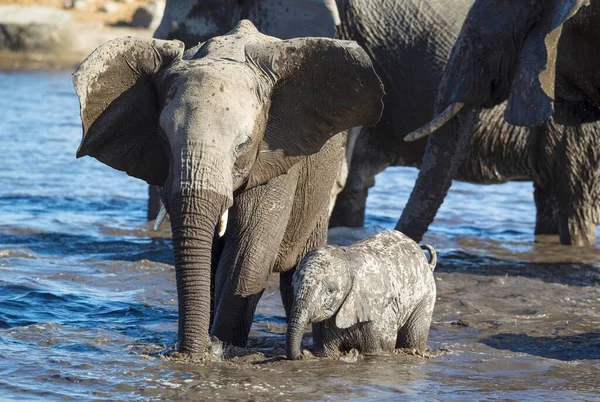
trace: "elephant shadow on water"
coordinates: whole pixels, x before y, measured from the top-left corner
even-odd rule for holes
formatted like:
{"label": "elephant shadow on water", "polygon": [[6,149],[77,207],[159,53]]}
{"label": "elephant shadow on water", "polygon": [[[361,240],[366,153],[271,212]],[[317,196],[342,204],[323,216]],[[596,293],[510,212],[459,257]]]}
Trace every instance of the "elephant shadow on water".
{"label": "elephant shadow on water", "polygon": [[525,353],[541,357],[565,361],[588,360],[600,359],[600,333],[596,332],[588,332],[574,335],[556,336],[541,336],[537,337],[524,334],[502,333],[493,335],[481,340],[482,343],[495,349],[509,350],[518,353]]}

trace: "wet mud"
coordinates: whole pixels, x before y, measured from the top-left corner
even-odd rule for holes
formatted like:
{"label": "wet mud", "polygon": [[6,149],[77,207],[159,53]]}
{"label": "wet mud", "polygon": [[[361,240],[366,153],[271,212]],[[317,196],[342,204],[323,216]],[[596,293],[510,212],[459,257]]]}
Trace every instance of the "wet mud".
{"label": "wet mud", "polygon": [[[560,247],[552,237],[534,243],[533,230],[535,218],[531,182],[484,186],[455,183],[425,241],[438,249],[439,263],[435,273],[438,295],[430,337],[431,357],[408,352],[379,356],[349,356],[337,361],[313,359],[292,362],[282,359],[286,324],[275,275],[271,279],[257,310],[248,348],[230,351],[228,361],[197,364],[164,358],[164,352],[175,344],[177,324],[176,291],[169,232],[153,232],[145,220],[146,185],[89,158],[74,159],[81,132],[77,102],[67,73],[0,73],[0,396],[6,400],[339,400],[352,399],[445,400],[598,400],[600,356],[600,253],[595,249]],[[369,226],[393,228],[417,176],[414,169],[392,168],[377,177],[367,208]],[[330,241],[345,242],[363,235],[357,232],[333,235]],[[305,333],[305,346],[310,345],[310,333]]]}

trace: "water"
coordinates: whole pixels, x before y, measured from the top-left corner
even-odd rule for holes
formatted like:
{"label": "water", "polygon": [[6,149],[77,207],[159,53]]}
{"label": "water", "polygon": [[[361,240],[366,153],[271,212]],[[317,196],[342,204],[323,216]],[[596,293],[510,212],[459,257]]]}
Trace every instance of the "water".
{"label": "water", "polygon": [[[598,366],[600,359],[600,257],[596,249],[578,249],[533,242],[534,210],[530,182],[481,187],[456,182],[425,240],[439,248],[440,261],[436,274],[438,297],[429,343],[439,353],[432,360],[406,354],[361,358],[355,362],[316,360],[289,362],[276,359],[284,343],[285,319],[274,280],[259,304],[248,352],[232,361],[202,365],[162,360],[159,353],[174,344],[176,337],[176,295],[169,232],[153,232],[145,220],[146,185],[89,158],[74,159],[81,133],[77,102],[67,73],[0,73],[0,399],[5,400],[139,400],[178,399],[255,400],[426,399],[443,400],[504,399],[528,400],[561,399],[598,400]],[[417,172],[411,169],[392,168],[379,176],[368,203],[368,224],[393,227],[408,196]]]}

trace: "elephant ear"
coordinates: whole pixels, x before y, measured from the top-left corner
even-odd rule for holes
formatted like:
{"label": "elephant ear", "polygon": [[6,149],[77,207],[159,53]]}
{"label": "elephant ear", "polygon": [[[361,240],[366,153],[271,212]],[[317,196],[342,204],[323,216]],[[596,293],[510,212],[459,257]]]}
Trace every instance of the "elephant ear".
{"label": "elephant ear", "polygon": [[392,302],[394,291],[392,287],[393,282],[387,271],[375,269],[378,265],[370,261],[364,261],[360,263],[358,271],[353,279],[352,287],[346,298],[342,304],[335,318],[336,326],[341,329],[348,328],[358,323],[372,321],[380,317],[387,306]]}
{"label": "elephant ear", "polygon": [[248,19],[254,22],[261,33],[283,39],[306,37],[324,37],[333,38],[335,34],[335,27],[340,24],[340,18],[335,0],[290,0],[283,2],[279,0],[262,0],[259,2],[255,2],[256,6],[249,9]]}
{"label": "elephant ear", "polygon": [[552,103],[555,97],[555,84],[557,49],[562,30],[563,23],[577,12],[581,6],[589,4],[589,0],[548,0],[541,18],[533,27],[526,37],[521,50],[510,92],[505,118],[509,124],[529,127],[539,125],[551,115],[553,110]]}
{"label": "elephant ear", "polygon": [[355,42],[318,38],[301,38],[289,40],[262,41],[246,46],[246,59],[272,81],[271,99],[265,132],[256,162],[248,178],[248,186],[253,187],[284,173],[295,164],[307,156],[317,153],[329,139],[343,130],[356,126],[372,126],[379,120],[383,107],[382,99],[384,94],[383,86],[375,72],[368,56]]}
{"label": "elephant ear", "polygon": [[96,49],[78,68],[73,75],[73,82],[80,104],[83,129],[83,137],[77,153],[77,158],[89,155],[110,166],[153,184],[163,184],[168,172],[168,159],[157,134],[159,114],[159,109],[154,80],[158,72],[182,56],[184,48],[182,42],[125,37],[109,41]]}

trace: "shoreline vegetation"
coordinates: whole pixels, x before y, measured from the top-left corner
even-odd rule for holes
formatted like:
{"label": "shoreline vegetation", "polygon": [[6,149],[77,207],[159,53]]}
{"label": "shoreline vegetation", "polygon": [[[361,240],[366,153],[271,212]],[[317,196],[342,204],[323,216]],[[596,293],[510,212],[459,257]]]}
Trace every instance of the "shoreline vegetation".
{"label": "shoreline vegetation", "polygon": [[134,36],[151,37],[160,21],[164,7],[164,0],[122,0],[118,1],[92,0],[0,0],[0,71],[33,70],[73,70],[99,45],[109,40],[123,36]]}

